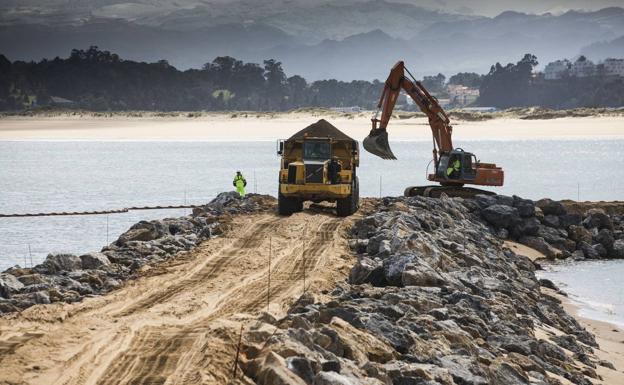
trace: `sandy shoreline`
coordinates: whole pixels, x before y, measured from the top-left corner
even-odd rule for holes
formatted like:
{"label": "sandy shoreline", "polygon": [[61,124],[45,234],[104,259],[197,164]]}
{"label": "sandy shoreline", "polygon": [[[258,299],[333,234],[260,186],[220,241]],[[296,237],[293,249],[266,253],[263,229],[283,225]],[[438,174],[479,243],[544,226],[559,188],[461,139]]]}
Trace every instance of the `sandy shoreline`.
{"label": "sandy shoreline", "polygon": [[616,371],[603,366],[597,366],[596,372],[603,377],[602,384],[624,384],[624,330],[610,323],[591,319],[579,316],[579,307],[566,297],[558,295],[566,312],[575,317],[577,321],[595,336],[600,348],[594,350],[596,355],[599,359],[608,361],[615,366]]}
{"label": "sandy shoreline", "polygon": [[[572,316],[584,327],[596,337],[596,341],[600,347],[599,349],[594,349],[595,355],[601,360],[609,361],[617,370],[613,370],[603,366],[597,366],[596,371],[603,379],[600,383],[609,385],[624,384],[624,330],[618,326],[610,323],[580,316],[579,313],[580,307],[569,298],[554,291],[549,289],[542,288],[542,291],[560,300],[565,311]],[[543,254],[536,250],[515,242],[506,241],[504,245],[518,254],[526,256],[533,261],[540,260],[546,261],[547,259]],[[545,339],[554,334],[562,333],[561,331],[544,329],[538,326],[536,329],[536,334]],[[564,378],[556,377],[565,384],[571,383]]]}
{"label": "sandy shoreline", "polygon": [[[33,117],[3,117],[0,121],[0,140],[153,140],[210,141],[273,140],[290,136],[293,132],[324,118],[355,139],[362,140],[368,133],[371,126],[369,114],[344,115],[309,113],[289,113],[270,115],[236,115],[223,113],[197,117],[124,117],[120,116],[104,117],[83,116]],[[455,141],[468,140],[520,140],[543,139],[624,139],[624,116],[599,116],[595,117],[568,117],[544,120],[525,120],[517,118],[500,118],[483,121],[453,120]],[[392,141],[419,140],[431,140],[431,132],[426,119],[421,117],[412,117],[407,119],[392,119],[388,128]]]}

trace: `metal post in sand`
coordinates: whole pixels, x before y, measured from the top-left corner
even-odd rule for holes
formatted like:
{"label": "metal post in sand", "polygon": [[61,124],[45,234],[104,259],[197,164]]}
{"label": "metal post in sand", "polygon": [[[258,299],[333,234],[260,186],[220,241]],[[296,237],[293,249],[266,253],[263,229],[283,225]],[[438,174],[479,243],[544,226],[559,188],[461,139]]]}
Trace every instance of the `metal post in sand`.
{"label": "metal post in sand", "polygon": [[269,312],[270,308],[270,293],[271,273],[271,264],[272,244],[272,237],[269,237],[269,244],[268,265],[268,272],[267,293],[267,312]]}
{"label": "metal post in sand", "polygon": [[33,265],[33,262],[31,248],[30,244],[28,244],[28,248],[30,260],[30,266],[32,269]]}
{"label": "metal post in sand", "polygon": [[577,182],[577,202],[580,202],[580,182]]}
{"label": "metal post in sand", "polygon": [[242,341],[243,325],[241,324],[240,332],[237,347],[235,359],[233,368],[233,372],[232,379],[235,379],[236,377],[238,364],[240,352],[241,343]]}
{"label": "metal post in sand", "polygon": [[305,241],[307,226],[307,222],[304,228],[302,243],[302,258],[303,278],[303,294],[305,294],[306,290],[306,270],[305,249]]}

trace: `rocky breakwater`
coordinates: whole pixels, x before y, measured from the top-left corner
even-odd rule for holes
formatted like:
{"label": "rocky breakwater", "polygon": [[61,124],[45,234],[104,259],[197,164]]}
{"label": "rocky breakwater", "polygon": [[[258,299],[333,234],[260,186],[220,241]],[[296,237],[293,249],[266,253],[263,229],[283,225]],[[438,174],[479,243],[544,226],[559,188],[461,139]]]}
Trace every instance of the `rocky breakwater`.
{"label": "rocky breakwater", "polygon": [[269,196],[251,194],[241,200],[235,192],[226,192],[219,195],[207,205],[193,209],[192,215],[176,218],[138,222],[123,234],[114,242],[106,246],[99,252],[88,253],[83,255],[63,254],[49,254],[44,262],[31,268],[13,267],[0,274],[0,314],[24,309],[37,304],[46,304],[54,302],[74,302],[88,296],[103,294],[119,287],[123,282],[140,274],[141,268],[146,265],[154,265],[188,252],[203,241],[221,234],[227,229],[231,216],[236,214],[257,212],[274,208],[275,199]]}
{"label": "rocky breakwater", "polygon": [[[593,353],[597,341],[576,320],[564,311],[559,300],[543,291],[534,273],[536,268],[533,262],[504,247],[500,239],[482,219],[482,210],[473,200],[447,199],[414,198],[385,198],[374,204],[374,211],[354,225],[350,242],[357,259],[348,279],[317,301],[310,295],[303,295],[284,318],[277,320],[265,313],[244,335],[243,383],[336,385],[359,384],[429,385],[476,384],[559,384],[562,377],[575,384],[587,385],[599,377],[596,372],[597,365],[612,366],[608,362],[600,361]],[[528,209],[524,217],[534,217],[532,203]]]}
{"label": "rocky breakwater", "polygon": [[619,207],[612,204],[561,202],[548,199],[543,199],[535,202],[517,197],[478,195],[474,201],[467,205],[471,211],[479,213],[493,232],[501,238],[514,240],[537,250],[550,259],[560,259],[573,258],[578,260],[587,259],[624,258],[624,215],[622,215],[623,204]]}

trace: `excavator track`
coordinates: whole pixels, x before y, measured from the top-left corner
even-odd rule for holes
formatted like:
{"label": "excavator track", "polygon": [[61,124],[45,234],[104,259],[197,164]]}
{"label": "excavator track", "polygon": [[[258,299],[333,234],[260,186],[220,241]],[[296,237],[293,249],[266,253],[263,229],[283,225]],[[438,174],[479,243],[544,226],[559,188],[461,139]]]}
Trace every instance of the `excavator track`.
{"label": "excavator track", "polygon": [[419,196],[437,198],[439,198],[443,193],[450,197],[473,198],[478,194],[491,195],[495,195],[495,193],[491,191],[473,188],[469,187],[451,186],[430,185],[428,186],[411,186],[406,188],[403,195],[407,197]]}

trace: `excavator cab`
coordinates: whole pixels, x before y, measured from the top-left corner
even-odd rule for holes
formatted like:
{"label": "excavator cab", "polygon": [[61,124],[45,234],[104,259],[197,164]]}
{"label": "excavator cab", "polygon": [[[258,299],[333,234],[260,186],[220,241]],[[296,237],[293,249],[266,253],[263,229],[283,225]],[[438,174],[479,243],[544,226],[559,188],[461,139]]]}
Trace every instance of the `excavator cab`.
{"label": "excavator cab", "polygon": [[[438,162],[435,173],[435,175],[429,175],[429,180],[441,182],[443,184],[452,184],[454,185],[467,183],[469,184],[476,179],[476,169],[472,166],[478,164],[474,154],[467,152],[460,148],[457,148],[449,152],[441,153]],[[459,161],[460,166],[459,170],[453,170],[450,174],[447,170],[451,169],[455,161]]]}

